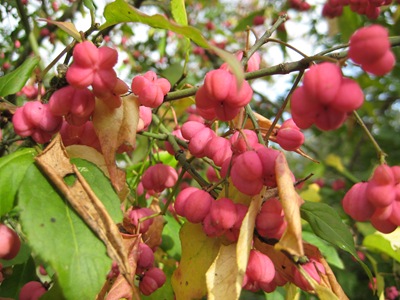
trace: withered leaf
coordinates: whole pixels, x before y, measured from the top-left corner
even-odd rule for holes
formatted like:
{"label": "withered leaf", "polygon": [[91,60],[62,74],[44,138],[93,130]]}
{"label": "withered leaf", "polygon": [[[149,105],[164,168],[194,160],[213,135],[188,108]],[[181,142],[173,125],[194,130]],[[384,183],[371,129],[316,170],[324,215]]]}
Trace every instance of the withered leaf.
{"label": "withered leaf", "polygon": [[[133,276],[132,269],[128,260],[128,253],[125,248],[118,228],[106,210],[103,204],[97,197],[88,184],[75,165],[71,164],[65,148],[62,143],[59,133],[43,152],[35,158],[38,165],[51,181],[65,197],[73,208],[106,245],[108,255],[118,264],[121,273],[122,273],[131,285],[133,281]],[[73,175],[77,178],[72,185],[67,185],[63,178],[69,175]]]}
{"label": "withered leaf", "polygon": [[302,240],[302,227],[300,213],[300,205],[301,201],[300,197],[295,190],[290,170],[285,157],[283,153],[280,153],[276,160],[275,169],[279,195],[280,200],[283,208],[285,219],[287,222],[287,228],[281,239],[275,246],[279,250],[285,251],[295,257],[300,258],[304,256],[304,252]]}

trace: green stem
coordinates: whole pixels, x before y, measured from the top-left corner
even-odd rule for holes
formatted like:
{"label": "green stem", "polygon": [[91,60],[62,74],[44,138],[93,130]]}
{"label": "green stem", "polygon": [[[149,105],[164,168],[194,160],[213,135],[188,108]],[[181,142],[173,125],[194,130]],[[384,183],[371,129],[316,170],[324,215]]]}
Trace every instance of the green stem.
{"label": "green stem", "polygon": [[267,141],[272,133],[272,132],[281,116],[282,116],[283,112],[284,111],[291,96],[296,88],[302,77],[304,73],[304,70],[300,71],[296,78],[296,79],[284,101],[276,115],[273,122],[272,123],[266,134],[265,139]]}
{"label": "green stem", "polygon": [[247,56],[242,59],[242,65],[246,65],[251,56],[263,45],[264,45],[271,36],[276,29],[287,20],[288,16],[287,14],[283,14],[278,17],[277,21],[273,24],[271,28],[264,33],[262,37],[260,37],[252,47],[246,52]]}
{"label": "green stem", "polygon": [[259,143],[265,145],[265,142],[262,136],[262,134],[257,120],[249,104],[248,103],[245,107],[245,110],[247,115],[250,119],[252,123],[258,138]]}
{"label": "green stem", "polygon": [[353,111],[353,115],[355,118],[372,143],[374,147],[376,150],[380,164],[385,164],[386,162],[385,158],[387,155],[381,148],[363,121],[357,112],[358,111]]}

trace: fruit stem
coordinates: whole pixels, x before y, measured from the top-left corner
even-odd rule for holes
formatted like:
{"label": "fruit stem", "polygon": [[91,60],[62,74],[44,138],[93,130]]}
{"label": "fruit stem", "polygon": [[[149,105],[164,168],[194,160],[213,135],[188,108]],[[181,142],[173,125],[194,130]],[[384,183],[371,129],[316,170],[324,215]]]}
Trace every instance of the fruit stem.
{"label": "fruit stem", "polygon": [[269,41],[277,43],[289,48],[296,52],[302,56],[306,58],[308,57],[310,57],[293,46],[287,43],[277,39],[272,38],[268,38],[266,42],[270,42]]}
{"label": "fruit stem", "polygon": [[246,65],[251,56],[263,45],[266,43],[273,33],[273,32],[277,30],[277,28],[287,20],[288,16],[287,14],[283,14],[278,17],[278,18],[276,22],[272,25],[272,27],[265,32],[262,37],[259,38],[255,43],[247,52],[247,56],[242,59],[242,65]]}
{"label": "fruit stem", "polygon": [[372,143],[377,152],[378,157],[380,164],[385,164],[386,162],[385,158],[387,155],[381,148],[361,118],[357,112],[358,111],[353,111],[353,115],[355,118]]}
{"label": "fruit stem", "polygon": [[290,98],[294,91],[297,87],[304,73],[304,70],[301,70],[298,74],[289,92],[280,108],[275,117],[274,120],[268,130],[266,134],[264,139],[265,141],[269,140],[270,137],[278,121],[282,115],[290,99]]}
{"label": "fruit stem", "polygon": [[257,135],[259,143],[260,143],[265,146],[265,142],[262,136],[261,130],[258,123],[256,118],[249,104],[248,103],[245,107],[245,112],[246,110],[247,115],[250,119],[254,127],[254,129]]}

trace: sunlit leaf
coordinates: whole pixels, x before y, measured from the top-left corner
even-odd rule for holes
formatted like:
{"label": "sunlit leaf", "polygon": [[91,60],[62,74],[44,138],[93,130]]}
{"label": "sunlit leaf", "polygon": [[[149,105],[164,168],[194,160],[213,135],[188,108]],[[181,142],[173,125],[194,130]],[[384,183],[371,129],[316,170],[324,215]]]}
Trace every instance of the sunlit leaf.
{"label": "sunlit leaf", "polygon": [[[378,233],[374,233],[376,234],[369,235],[364,238],[363,242],[363,246],[372,251],[376,251],[384,253],[399,262],[400,262],[400,248],[396,248],[391,245],[391,243],[390,239],[386,237],[386,235]],[[396,230],[399,231],[399,229]]]}
{"label": "sunlit leaf", "polygon": [[202,47],[213,51],[225,61],[229,64],[239,83],[243,82],[244,75],[243,68],[234,55],[231,54],[209,43],[198,29],[190,26],[180,25],[167,19],[164,15],[157,14],[150,16],[145,14],[127,3],[123,0],[117,0],[105,6],[104,15],[107,22],[100,26],[100,31],[110,26],[121,23],[132,22],[137,22],[149,25],[154,28],[166,29],[182,35]]}
{"label": "sunlit leaf", "polygon": [[178,268],[174,273],[171,281],[175,294],[177,300],[195,299],[199,299],[207,294],[206,277],[206,272],[214,261],[218,253],[220,246],[219,240],[214,238],[210,238],[206,236],[200,224],[185,223],[181,228],[180,235],[182,246],[182,257]]}
{"label": "sunlit leaf", "polygon": [[22,89],[28,80],[32,75],[33,70],[38,64],[40,60],[38,57],[28,57],[21,66],[9,73],[4,76],[0,77],[0,96],[4,97],[16,93]]}
{"label": "sunlit leaf", "polygon": [[43,21],[54,25],[58,27],[79,42],[82,41],[82,38],[78,31],[73,23],[66,21],[62,22],[56,21],[49,19],[38,19],[39,21]]}
{"label": "sunlit leaf", "polygon": [[185,1],[183,0],[171,0],[171,12],[174,19],[178,24],[183,25],[188,25],[188,23],[185,5]]}

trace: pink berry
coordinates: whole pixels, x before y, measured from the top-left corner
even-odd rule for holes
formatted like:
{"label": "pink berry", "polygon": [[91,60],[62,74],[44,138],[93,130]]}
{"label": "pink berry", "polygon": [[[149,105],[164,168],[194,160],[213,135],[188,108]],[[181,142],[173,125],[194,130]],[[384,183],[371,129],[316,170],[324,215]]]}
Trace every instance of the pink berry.
{"label": "pink berry", "polygon": [[188,149],[193,156],[200,158],[205,156],[205,150],[209,141],[216,136],[215,132],[209,128],[205,127],[195,134],[194,135],[189,141]]}
{"label": "pink berry", "polygon": [[275,275],[275,268],[273,263],[270,258],[266,255],[256,250],[250,250],[250,254],[246,271],[246,274],[251,280],[264,283],[269,283],[274,279]]}
{"label": "pink berry", "polygon": [[45,287],[43,286],[41,282],[35,281],[28,281],[21,289],[19,295],[19,299],[22,300],[37,300],[47,291]]}
{"label": "pink berry", "polygon": [[97,151],[101,152],[101,147],[100,142],[96,133],[92,122],[88,121],[81,126],[77,126],[71,125],[64,121],[60,130],[60,135],[61,135],[64,146],[77,145],[84,145],[95,148]]}
{"label": "pink berry", "polygon": [[[315,280],[316,280],[319,284],[321,280],[320,273],[325,274],[326,272],[324,266],[314,258],[310,258],[310,261],[305,264],[302,265],[303,269]],[[293,281],[297,286],[306,291],[308,291],[313,290],[312,286],[311,286],[301,273],[298,270],[294,265],[292,269],[293,273]]]}
{"label": "pink berry", "polygon": [[154,254],[152,250],[147,244],[143,243],[139,243],[139,247],[138,251],[139,253],[139,257],[137,263],[137,267],[136,274],[139,274],[152,267],[154,262]]}
{"label": "pink berry", "polygon": [[151,294],[159,288],[165,283],[166,279],[166,277],[164,273],[161,269],[154,267],[145,272],[143,277],[140,281],[139,284],[139,288],[141,293],[147,296]]}
{"label": "pink berry", "polygon": [[139,108],[139,120],[138,124],[137,131],[138,132],[146,130],[151,123],[152,119],[152,112],[151,108],[141,105]]}
{"label": "pink berry", "polygon": [[21,243],[18,234],[13,230],[7,226],[3,224],[0,224],[0,257],[1,259],[10,260],[17,256],[18,253],[20,249]]}
{"label": "pink berry", "polygon": [[391,71],[395,65],[396,61],[396,59],[392,51],[387,51],[385,54],[378,59],[369,63],[366,63],[362,65],[362,69],[367,72],[377,76],[381,76],[385,75]]}
{"label": "pink berry", "polygon": [[231,136],[229,140],[230,140],[232,146],[232,150],[234,154],[242,153],[248,150],[252,150],[258,143],[258,139],[257,135],[254,131],[246,129],[245,129],[241,131],[237,131]]}
{"label": "pink berry", "polygon": [[276,187],[275,168],[275,161],[280,152],[280,151],[271,148],[263,147],[265,146],[258,148],[256,151],[259,157],[262,164],[263,173],[262,174],[263,184],[270,187]]}
{"label": "pink berry", "polygon": [[263,16],[259,15],[258,15],[254,17],[253,20],[253,25],[256,26],[263,25],[265,20],[265,18]]}
{"label": "pink berry", "polygon": [[362,65],[378,59],[382,57],[386,52],[390,50],[390,43],[388,37],[388,30],[382,26],[376,24],[358,29],[350,38],[350,45],[348,53],[349,57],[355,62]]}
{"label": "pink berry", "polygon": [[368,184],[367,182],[361,182],[355,184],[346,194],[343,199],[342,203],[344,211],[349,215],[355,220],[361,222],[369,220],[372,215],[374,211],[374,206],[367,200],[367,196],[366,192]]}
{"label": "pink berry", "polygon": [[225,229],[225,230],[229,229],[233,227],[237,220],[237,212],[236,207],[232,200],[228,198],[221,198],[212,203],[210,210],[211,223],[218,228]]}
{"label": "pink berry", "polygon": [[278,130],[276,138],[277,143],[285,150],[290,151],[294,151],[299,148],[304,142],[304,135],[297,126],[294,122],[293,119],[287,119]]}
{"label": "pink berry", "polygon": [[210,194],[205,191],[193,187],[189,187],[181,191],[178,195],[175,201],[175,210],[178,214],[187,218],[187,220],[193,223],[199,223],[203,221],[205,217],[209,214],[210,209],[213,202],[213,199]]}
{"label": "pink berry", "polygon": [[[130,220],[132,225],[133,225],[137,228],[139,225],[139,219],[141,219],[150,216],[154,214],[154,211],[148,208],[137,208],[139,209],[134,209],[129,212],[128,216]],[[139,232],[142,233],[146,233],[149,228],[153,222],[153,218],[150,218],[140,223],[140,228]]]}
{"label": "pink berry", "polygon": [[170,166],[162,164],[157,164],[149,167],[144,173],[142,179],[143,187],[148,190],[153,190],[156,192],[162,192],[164,189],[173,187],[177,180],[178,176],[176,170]]}
{"label": "pink berry", "polygon": [[255,225],[257,230],[260,235],[267,238],[279,240],[286,229],[287,225],[281,203],[278,199],[273,198],[266,201],[263,205],[259,213],[256,218],[256,223]]}
{"label": "pink berry", "polygon": [[206,126],[202,123],[195,121],[188,121],[183,124],[181,129],[182,135],[185,139],[189,140],[197,133],[201,130],[205,128]]}
{"label": "pink berry", "polygon": [[348,78],[343,78],[343,79],[339,88],[336,95],[335,100],[331,103],[331,107],[332,107],[338,111],[345,112],[349,112],[358,109],[362,105],[364,100],[364,96],[363,92],[361,88],[357,82]]}

